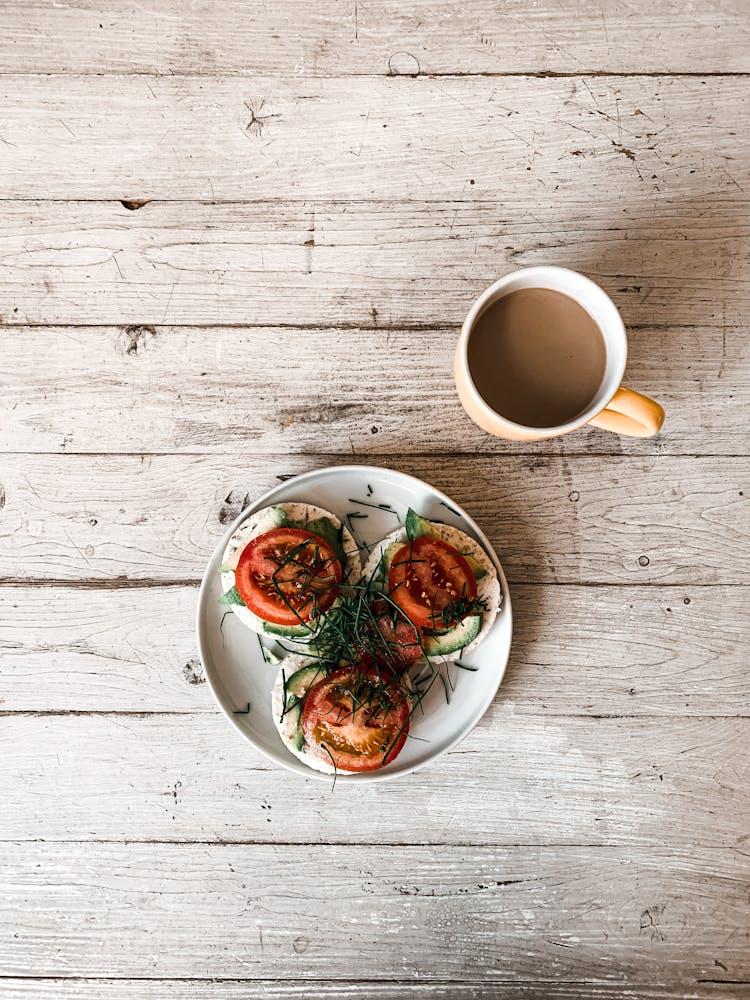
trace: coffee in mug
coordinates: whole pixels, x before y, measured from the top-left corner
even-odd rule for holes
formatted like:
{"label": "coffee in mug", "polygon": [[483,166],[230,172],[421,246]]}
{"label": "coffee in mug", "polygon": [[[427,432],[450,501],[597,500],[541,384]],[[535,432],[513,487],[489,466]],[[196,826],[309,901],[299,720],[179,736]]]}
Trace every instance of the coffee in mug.
{"label": "coffee in mug", "polygon": [[560,435],[589,422],[605,429],[636,436],[649,436],[658,432],[665,416],[661,407],[649,398],[619,385],[625,368],[627,345],[625,330],[616,307],[602,289],[583,275],[554,266],[520,270],[495,283],[476,301],[463,326],[456,354],[456,379],[459,396],[470,417],[491,434],[519,440],[536,440]]}

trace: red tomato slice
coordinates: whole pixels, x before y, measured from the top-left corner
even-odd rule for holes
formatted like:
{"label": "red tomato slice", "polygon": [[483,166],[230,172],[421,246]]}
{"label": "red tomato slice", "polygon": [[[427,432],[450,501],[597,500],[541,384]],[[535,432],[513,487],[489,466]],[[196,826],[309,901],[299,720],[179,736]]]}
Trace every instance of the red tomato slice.
{"label": "red tomato slice", "polygon": [[[392,558],[389,576],[390,596],[417,627],[444,630],[456,625],[468,613],[459,614],[458,609],[477,598],[477,587],[473,573],[466,559],[451,546],[440,539],[424,536],[404,545]],[[457,612],[451,615],[451,608],[456,603]]]}
{"label": "red tomato slice", "polygon": [[410,708],[405,695],[396,685],[383,683],[371,667],[343,667],[334,671],[309,689],[303,706],[301,723],[306,744],[312,753],[341,770],[362,772],[378,769],[396,759],[408,736]]}
{"label": "red tomato slice", "polygon": [[391,605],[385,600],[376,600],[371,607],[372,617],[360,623],[358,634],[360,641],[353,646],[354,658],[362,664],[385,672],[386,676],[399,675],[422,655],[422,638],[421,631],[411,624],[402,614],[398,608]]}
{"label": "red tomato slice", "polygon": [[393,615],[385,614],[378,618],[376,625],[388,646],[388,651],[400,666],[404,668],[417,661],[422,654],[421,636],[418,630],[408,621],[400,616],[394,621]]}
{"label": "red tomato slice", "polygon": [[418,660],[422,654],[422,638],[420,630],[399,613],[398,609],[394,608],[385,601],[378,601],[372,609],[377,617],[377,628],[380,636],[373,644],[373,652],[378,655],[374,658],[385,660],[387,664],[402,670]]}
{"label": "red tomato slice", "polygon": [[240,596],[247,607],[266,622],[290,626],[306,622],[328,608],[335,599],[342,576],[342,566],[332,549],[322,538],[303,529],[280,527],[264,533],[251,540],[242,551],[235,573],[235,582]]}

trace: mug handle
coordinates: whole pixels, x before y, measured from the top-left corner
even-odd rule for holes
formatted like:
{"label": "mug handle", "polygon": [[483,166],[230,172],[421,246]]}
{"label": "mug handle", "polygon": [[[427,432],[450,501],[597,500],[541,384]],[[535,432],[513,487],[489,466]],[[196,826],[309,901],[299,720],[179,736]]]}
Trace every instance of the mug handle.
{"label": "mug handle", "polygon": [[592,425],[613,432],[636,437],[649,437],[658,433],[664,421],[665,413],[662,407],[652,399],[631,389],[620,387],[605,408],[588,422]]}

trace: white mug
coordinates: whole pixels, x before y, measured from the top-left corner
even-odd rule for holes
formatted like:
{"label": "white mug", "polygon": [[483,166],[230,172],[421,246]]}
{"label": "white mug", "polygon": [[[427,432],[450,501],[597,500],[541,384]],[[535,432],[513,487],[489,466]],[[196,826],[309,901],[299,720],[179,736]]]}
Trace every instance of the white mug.
{"label": "white mug", "polygon": [[[512,440],[535,441],[562,435],[587,424],[630,436],[647,437],[658,433],[664,421],[664,409],[650,398],[621,385],[627,358],[627,338],[623,322],[615,305],[601,287],[580,273],[557,266],[538,266],[515,271],[498,280],[479,296],[471,308],[462,326],[455,357],[455,374],[458,393],[463,407],[474,422],[491,434]],[[512,292],[527,288],[543,289],[561,292],[576,301],[595,321],[604,339],[606,359],[604,376],[598,391],[586,409],[570,421],[553,427],[530,427],[512,422],[490,407],[479,393],[472,379],[468,359],[468,344],[478,319],[488,306]]]}

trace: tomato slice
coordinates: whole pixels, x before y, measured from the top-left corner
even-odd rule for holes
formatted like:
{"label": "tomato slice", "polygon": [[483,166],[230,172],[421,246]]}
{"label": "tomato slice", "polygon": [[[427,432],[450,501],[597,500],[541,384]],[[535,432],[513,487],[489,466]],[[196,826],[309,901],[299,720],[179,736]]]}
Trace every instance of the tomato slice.
{"label": "tomato slice", "polygon": [[422,654],[422,632],[405,618],[400,609],[381,599],[374,602],[368,609],[371,614],[358,623],[356,638],[352,645],[353,659],[369,667],[379,669],[388,676],[398,676],[409,666],[418,660]]}
{"label": "tomato slice", "polygon": [[280,527],[264,533],[252,539],[242,550],[235,573],[235,582],[240,596],[247,607],[266,622],[289,626],[306,622],[328,608],[336,597],[343,572],[341,564],[330,546],[318,535],[298,528]]}
{"label": "tomato slice", "polygon": [[301,721],[305,741],[312,754],[342,770],[361,772],[375,770],[396,759],[408,736],[410,710],[408,702],[400,687],[380,680],[375,670],[365,666],[353,666],[337,669],[310,688],[304,702]]}
{"label": "tomato slice", "polygon": [[422,633],[396,609],[383,600],[375,603],[372,610],[376,616],[376,625],[378,634],[370,644],[373,657],[376,661],[382,660],[389,666],[402,670],[417,661],[422,654]]}
{"label": "tomato slice", "polygon": [[468,613],[468,605],[477,598],[476,581],[467,560],[454,548],[442,540],[423,535],[406,544],[394,554],[389,571],[389,586],[390,596],[416,626],[440,631],[453,627]]}

